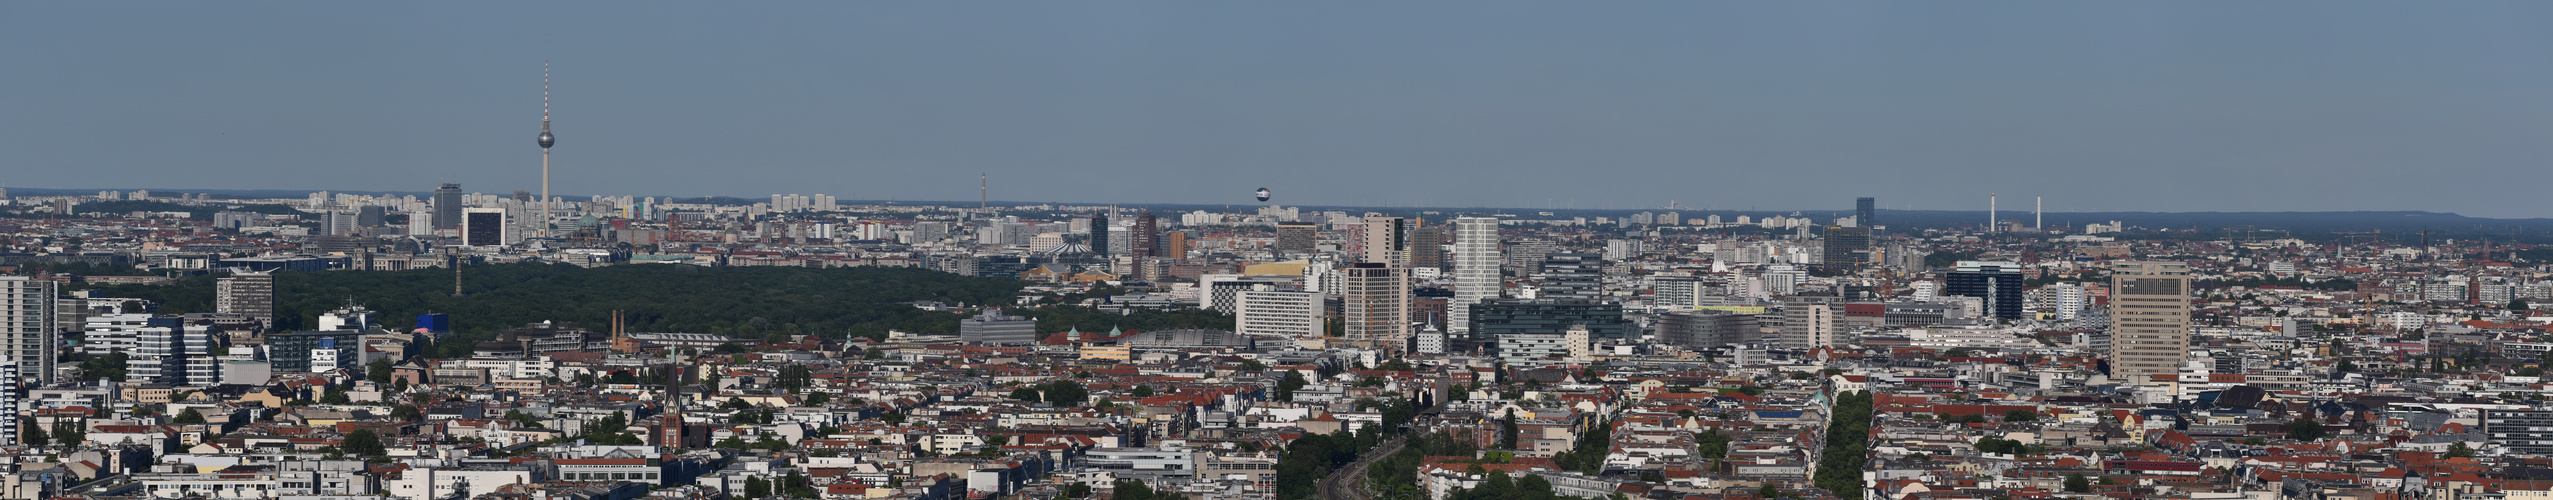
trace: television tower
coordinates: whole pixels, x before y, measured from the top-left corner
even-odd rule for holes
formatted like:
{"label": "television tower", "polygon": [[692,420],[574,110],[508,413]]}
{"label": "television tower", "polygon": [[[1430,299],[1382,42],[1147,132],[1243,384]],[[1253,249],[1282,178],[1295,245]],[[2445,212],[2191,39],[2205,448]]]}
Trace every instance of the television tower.
{"label": "television tower", "polygon": [[555,141],[550,129],[549,108],[549,63],[544,60],[543,75],[541,132],[538,136],[538,144],[542,149],[542,166],[541,197],[538,201],[538,234],[545,238],[549,237],[549,214],[548,210],[550,199],[549,152]]}

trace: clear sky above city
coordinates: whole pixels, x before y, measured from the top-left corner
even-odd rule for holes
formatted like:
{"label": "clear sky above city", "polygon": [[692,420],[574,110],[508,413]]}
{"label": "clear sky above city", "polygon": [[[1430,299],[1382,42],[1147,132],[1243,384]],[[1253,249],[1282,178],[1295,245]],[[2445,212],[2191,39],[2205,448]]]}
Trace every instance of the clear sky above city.
{"label": "clear sky above city", "polygon": [[1268,186],[1284,204],[1618,208],[1837,209],[1870,195],[1890,209],[1981,209],[1991,191],[2011,210],[2044,193],[2051,211],[2214,211],[2431,210],[2495,217],[2553,217],[2543,190],[2553,182],[2553,2],[1137,2],[0,2],[0,175],[0,187],[423,190],[447,181],[481,193],[537,189],[541,62],[552,62],[556,193],[680,196],[827,193],[846,199],[973,200],[983,171],[997,200],[1251,204],[1251,190]]}

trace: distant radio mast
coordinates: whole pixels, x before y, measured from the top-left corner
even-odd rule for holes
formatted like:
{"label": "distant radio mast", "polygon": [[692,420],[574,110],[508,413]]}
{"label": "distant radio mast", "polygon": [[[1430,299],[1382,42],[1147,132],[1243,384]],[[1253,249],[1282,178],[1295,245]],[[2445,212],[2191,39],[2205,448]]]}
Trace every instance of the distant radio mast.
{"label": "distant radio mast", "polygon": [[542,112],[541,131],[537,138],[538,144],[542,149],[541,197],[538,201],[538,226],[540,236],[546,238],[551,236],[549,232],[550,173],[549,164],[549,152],[554,143],[554,137],[551,133],[549,111],[549,62],[544,60],[542,88]]}

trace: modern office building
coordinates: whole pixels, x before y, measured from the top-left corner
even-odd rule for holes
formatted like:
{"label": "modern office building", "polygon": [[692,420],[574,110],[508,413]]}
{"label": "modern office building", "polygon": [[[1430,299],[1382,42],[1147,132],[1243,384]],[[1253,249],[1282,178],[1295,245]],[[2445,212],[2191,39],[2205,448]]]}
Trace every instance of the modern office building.
{"label": "modern office building", "polygon": [[141,383],[160,383],[183,386],[208,386],[218,384],[220,379],[219,360],[212,355],[218,341],[213,331],[215,327],[209,320],[184,325],[175,318],[154,318],[167,321],[154,321],[154,326],[137,329],[135,348],[128,352],[127,381]]}
{"label": "modern office building", "polygon": [[1277,236],[1274,249],[1278,254],[1299,256],[1312,254],[1318,251],[1317,242],[1318,229],[1316,225],[1307,223],[1281,223],[1276,226]]}
{"label": "modern office building", "polygon": [[2484,435],[2487,443],[2501,446],[2512,452],[2533,455],[2553,454],[2553,410],[2531,409],[2482,409],[2480,430]]}
{"label": "modern office building", "polygon": [[1960,261],[1954,270],[1946,275],[1943,295],[1979,298],[1982,304],[1980,315],[1996,319],[2017,320],[2022,318],[2025,308],[2024,294],[2026,285],[2021,273],[2021,266],[2013,262],[1979,261]]}
{"label": "modern office building", "polygon": [[1230,274],[1210,274],[1200,276],[1198,280],[1199,307],[1225,314],[1236,314],[1238,306],[1238,294],[1245,291],[1267,291],[1299,288],[1297,276],[1242,276]]}
{"label": "modern office building", "polygon": [[459,185],[452,183],[446,183],[439,186],[433,193],[433,228],[440,230],[458,230],[461,223],[463,211],[463,194]]}
{"label": "modern office building", "polygon": [[1700,310],[1669,311],[1658,316],[1654,327],[1656,339],[1660,343],[1693,348],[1708,348],[1762,343],[1759,323],[1757,314],[1737,312]]}
{"label": "modern office building", "polygon": [[274,306],[276,301],[274,277],[271,273],[238,273],[217,280],[215,312],[243,316],[255,321],[263,328],[271,328],[275,322]]}
{"label": "modern office building", "polygon": [[1407,220],[1397,217],[1364,217],[1357,237],[1361,243],[1359,262],[1392,264],[1405,268],[1408,263],[1408,239],[1409,225]]}
{"label": "modern office building", "polygon": [[1424,225],[1422,219],[1420,227],[1411,230],[1408,242],[1408,253],[1411,267],[1442,270],[1446,267],[1445,248],[1446,229],[1441,225],[1431,227]]}
{"label": "modern office building", "polygon": [[1542,282],[1539,298],[1593,300],[1602,297],[1604,261],[1600,254],[1588,253],[1550,253],[1542,260],[1540,277]]}
{"label": "modern office building", "polygon": [[1709,291],[1713,283],[1709,280],[1695,276],[1656,275],[1651,278],[1652,284],[1652,304],[1669,309],[1688,310],[1699,306],[1704,298],[1711,295]]}
{"label": "modern office building", "polygon": [[1237,306],[1235,316],[1238,333],[1246,335],[1298,338],[1318,338],[1326,335],[1326,294],[1315,291],[1248,290],[1236,293]]}
{"label": "modern office building", "polygon": [[463,237],[462,245],[487,247],[505,245],[513,239],[515,231],[508,222],[507,210],[502,208],[468,208],[463,211],[461,232]]}
{"label": "modern office building", "polygon": [[1492,299],[1469,306],[1471,338],[1483,342],[1494,342],[1497,336],[1509,334],[1562,334],[1573,325],[1587,325],[1592,339],[1635,339],[1639,334],[1635,325],[1626,320],[1620,304],[1590,300],[1535,299]]}
{"label": "modern office building", "polygon": [[1866,226],[1829,226],[1826,230],[1822,251],[1822,263],[1828,267],[1841,268],[1859,267],[1871,263],[1871,230]]}
{"label": "modern office building", "polygon": [[1856,200],[1855,226],[1866,228],[1871,228],[1876,225],[1875,212],[1875,198],[1869,197],[1861,197]]}
{"label": "modern office building", "polygon": [[343,211],[331,211],[323,214],[322,218],[324,229],[324,234],[331,236],[343,236],[352,235],[360,225],[358,221],[359,216],[355,213]]}
{"label": "modern office building", "polygon": [[1110,220],[1108,213],[1103,212],[1094,215],[1090,223],[1089,230],[1090,234],[1089,243],[1092,255],[1103,256],[1110,254],[1109,236]]}
{"label": "modern office building", "polygon": [[1820,347],[1834,346],[1840,344],[1835,324],[1835,318],[1838,307],[1822,302],[1795,302],[1785,306],[1782,311],[1782,324],[1777,338],[1771,343],[1776,347],[1805,350]]}
{"label": "modern office building", "polygon": [[1159,256],[1171,259],[1188,259],[1188,233],[1181,231],[1170,231],[1164,233],[1161,238]]}
{"label": "modern office building", "polygon": [[1448,331],[1454,333],[1469,332],[1470,314],[1464,313],[1472,305],[1485,300],[1499,298],[1502,294],[1501,268],[1503,261],[1500,251],[1499,222],[1494,218],[1465,217],[1453,220],[1454,238],[1451,259],[1454,294],[1448,308],[1456,312],[1450,315]]}
{"label": "modern office building", "polygon": [[2133,384],[2145,384],[2155,375],[2176,374],[2189,349],[2190,310],[2188,265],[2178,262],[2134,261],[2113,263],[2111,277],[2111,350],[2109,358],[2113,380]]}
{"label": "modern office building", "polygon": [[365,332],[350,330],[310,331],[282,333],[268,336],[271,371],[277,376],[317,372],[336,367],[360,366],[361,346]]}
{"label": "modern office building", "polygon": [[1149,212],[1145,212],[1138,215],[1129,234],[1130,244],[1127,249],[1127,253],[1136,257],[1153,257],[1159,255],[1158,239],[1160,235],[1157,218]]}
{"label": "modern office building", "polygon": [[1405,349],[1412,333],[1409,311],[1411,296],[1408,269],[1386,263],[1359,262],[1342,269],[1343,292],[1342,297],[1343,335],[1348,341],[1358,342],[1395,352]]}
{"label": "modern office building", "polygon": [[960,340],[967,343],[984,344],[1021,344],[1038,342],[1036,321],[1031,318],[1006,314],[1000,310],[988,308],[981,314],[961,320],[960,327]]}
{"label": "modern office building", "polygon": [[13,392],[21,385],[42,385],[51,383],[56,362],[60,328],[56,321],[58,294],[58,285],[55,281],[25,276],[0,276],[0,359],[15,365],[15,385],[0,388],[0,392]]}

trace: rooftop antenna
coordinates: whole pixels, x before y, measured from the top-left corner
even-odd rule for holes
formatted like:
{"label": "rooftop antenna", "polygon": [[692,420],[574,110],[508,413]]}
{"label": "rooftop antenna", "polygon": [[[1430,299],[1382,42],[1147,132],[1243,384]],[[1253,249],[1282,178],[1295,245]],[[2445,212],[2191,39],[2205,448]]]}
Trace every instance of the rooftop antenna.
{"label": "rooftop antenna", "polygon": [[554,138],[550,129],[549,106],[549,62],[545,60],[543,66],[542,97],[542,114],[541,131],[537,138],[538,145],[542,148],[542,159],[541,198],[538,202],[539,233],[542,238],[550,237],[549,228],[550,180],[549,157],[550,149],[554,144]]}

